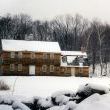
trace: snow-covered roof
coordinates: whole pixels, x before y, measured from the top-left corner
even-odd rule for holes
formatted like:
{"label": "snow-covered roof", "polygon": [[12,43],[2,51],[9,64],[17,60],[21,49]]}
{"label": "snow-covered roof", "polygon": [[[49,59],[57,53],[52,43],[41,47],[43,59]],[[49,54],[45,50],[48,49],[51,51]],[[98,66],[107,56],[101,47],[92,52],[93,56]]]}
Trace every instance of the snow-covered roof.
{"label": "snow-covered roof", "polygon": [[27,51],[42,52],[49,52],[60,53],[61,52],[60,47],[58,42],[54,42],[40,41],[33,41],[19,40],[10,40],[2,39],[2,50],[7,51]]}
{"label": "snow-covered roof", "polygon": [[71,56],[87,56],[87,53],[86,52],[78,51],[62,51],[61,53],[62,55]]}

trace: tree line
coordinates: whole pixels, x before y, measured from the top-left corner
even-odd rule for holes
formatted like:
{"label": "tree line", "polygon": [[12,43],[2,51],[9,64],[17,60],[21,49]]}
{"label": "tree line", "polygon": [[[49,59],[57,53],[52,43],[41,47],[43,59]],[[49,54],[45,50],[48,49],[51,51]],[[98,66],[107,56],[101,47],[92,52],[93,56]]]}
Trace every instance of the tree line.
{"label": "tree line", "polygon": [[93,21],[88,21],[90,20],[86,19],[80,15],[71,16],[71,15],[58,16],[54,18],[54,19],[50,21],[32,20],[32,18],[28,15],[24,14],[14,15],[7,14],[6,16],[1,16],[0,19],[0,39],[15,39],[24,40],[26,39],[31,40],[50,41],[58,41],[62,50],[75,51],[81,50],[81,49],[87,52],[88,54],[89,61],[92,66],[93,72],[94,73],[96,65],[97,64],[99,64],[101,69],[101,75],[103,75],[103,68],[106,68],[106,70],[105,74],[107,74],[107,66],[110,61],[110,24],[100,22],[98,19],[94,19]]}

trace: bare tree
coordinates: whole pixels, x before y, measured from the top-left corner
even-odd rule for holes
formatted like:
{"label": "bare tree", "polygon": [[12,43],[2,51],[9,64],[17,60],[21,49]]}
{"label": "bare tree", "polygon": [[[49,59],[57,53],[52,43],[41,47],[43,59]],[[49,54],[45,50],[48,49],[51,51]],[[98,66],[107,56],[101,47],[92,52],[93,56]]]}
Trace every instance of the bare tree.
{"label": "bare tree", "polygon": [[104,33],[105,31],[105,26],[101,23],[96,21],[92,22],[94,23],[97,34],[97,35],[99,42],[99,55],[100,63],[101,71],[101,75],[104,75],[102,74],[103,70],[103,60],[102,51],[102,47],[105,35]]}

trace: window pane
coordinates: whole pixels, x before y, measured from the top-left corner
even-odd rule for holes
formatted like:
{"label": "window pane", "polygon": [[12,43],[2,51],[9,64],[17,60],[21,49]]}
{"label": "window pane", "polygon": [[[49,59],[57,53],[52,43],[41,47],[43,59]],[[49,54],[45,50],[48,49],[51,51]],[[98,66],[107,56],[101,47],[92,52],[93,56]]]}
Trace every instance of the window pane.
{"label": "window pane", "polygon": [[42,66],[42,71],[45,72],[47,71],[47,66],[45,65]]}
{"label": "window pane", "polygon": [[15,52],[11,52],[10,54],[11,56],[9,57],[14,58],[15,58]]}
{"label": "window pane", "polygon": [[43,59],[47,59],[47,53],[43,53]]}
{"label": "window pane", "polygon": [[14,64],[10,64],[10,71],[14,71],[15,65]]}
{"label": "window pane", "polygon": [[22,58],[22,52],[18,52],[18,57],[21,58]]}
{"label": "window pane", "polygon": [[54,72],[54,65],[50,65],[50,72]]}
{"label": "window pane", "polygon": [[18,71],[22,71],[22,64],[18,64]]}
{"label": "window pane", "polygon": [[31,59],[34,59],[35,57],[35,53],[33,51],[31,54]]}

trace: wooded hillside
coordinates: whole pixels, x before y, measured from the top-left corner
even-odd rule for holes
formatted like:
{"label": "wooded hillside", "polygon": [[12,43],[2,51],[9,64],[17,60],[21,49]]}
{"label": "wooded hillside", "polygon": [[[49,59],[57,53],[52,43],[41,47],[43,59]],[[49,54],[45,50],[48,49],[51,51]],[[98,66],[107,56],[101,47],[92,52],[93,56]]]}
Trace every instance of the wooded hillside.
{"label": "wooded hillside", "polygon": [[101,69],[101,73],[102,75],[103,65],[104,63],[106,66],[109,61],[110,63],[110,24],[100,22],[98,19],[94,19],[93,21],[88,21],[90,20],[86,19],[79,15],[74,16],[68,15],[62,16],[58,16],[52,20],[50,21],[45,21],[37,20],[33,21],[31,17],[29,15],[21,14],[17,15],[13,15],[7,14],[6,16],[0,17],[0,39],[19,39],[26,40],[24,39],[32,40],[51,41],[58,41],[62,50],[74,50],[72,51],[81,50],[82,47],[85,51],[87,51],[90,62],[93,66],[93,73],[95,69],[95,64],[100,64]]}

